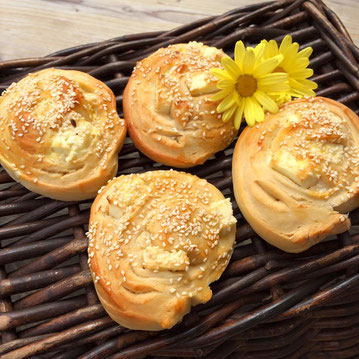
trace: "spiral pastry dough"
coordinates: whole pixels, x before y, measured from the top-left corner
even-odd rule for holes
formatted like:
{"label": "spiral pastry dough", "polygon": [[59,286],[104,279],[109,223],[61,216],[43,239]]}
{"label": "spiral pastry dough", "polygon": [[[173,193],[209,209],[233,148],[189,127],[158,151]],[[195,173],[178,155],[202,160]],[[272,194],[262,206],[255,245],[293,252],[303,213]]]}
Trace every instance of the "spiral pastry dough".
{"label": "spiral pastry dough", "polygon": [[330,235],[341,233],[351,228],[347,213],[359,206],[358,192],[359,188],[359,118],[347,107],[333,100],[318,97],[293,101],[284,105],[277,114],[268,114],[262,124],[252,128],[245,128],[236,145],[233,160],[233,181],[236,200],[244,216],[256,232],[265,240],[283,250],[290,252],[301,252]]}
{"label": "spiral pastry dough", "polygon": [[114,95],[106,85],[87,74],[77,71],[68,71],[52,68],[28,75],[20,81],[11,85],[0,98],[0,162],[11,177],[30,190],[51,198],[63,200],[81,200],[95,197],[99,188],[116,175],[118,164],[118,154],[123,144],[126,134],[126,124],[117,115]]}
{"label": "spiral pastry dough", "polygon": [[221,192],[205,180],[186,173],[173,171],[154,171],[141,174],[133,174],[119,177],[111,181],[98,195],[91,209],[89,232],[89,263],[98,295],[105,309],[114,320],[127,328],[145,330],[160,330],[170,328],[183,318],[190,310],[191,306],[206,302],[211,298],[212,294],[209,284],[221,276],[230,259],[235,238],[235,219],[232,214],[232,207],[229,199],[225,199]]}
{"label": "spiral pastry dough", "polygon": [[234,139],[238,131],[234,128],[233,121],[224,123],[216,111],[219,101],[215,102],[210,101],[211,96],[218,91],[216,84],[218,79],[210,74],[210,69],[214,67],[221,67],[221,58],[226,56],[222,50],[195,42],[191,42],[187,44],[178,44],[160,49],[137,64],[124,92],[123,106],[125,119],[128,125],[130,135],[137,148],[150,158],[165,165],[183,168],[195,166],[204,162],[215,153],[226,148]]}

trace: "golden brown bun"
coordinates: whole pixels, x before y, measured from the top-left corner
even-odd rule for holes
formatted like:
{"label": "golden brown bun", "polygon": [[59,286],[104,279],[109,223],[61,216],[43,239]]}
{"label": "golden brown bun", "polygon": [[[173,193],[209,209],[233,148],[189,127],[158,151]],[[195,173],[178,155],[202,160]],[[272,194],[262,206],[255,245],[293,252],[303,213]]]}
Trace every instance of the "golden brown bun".
{"label": "golden brown bun", "polygon": [[94,198],[99,188],[116,175],[118,164],[118,154],[123,144],[126,134],[126,123],[117,116],[115,99],[112,92],[105,84],[85,73],[77,71],[68,71],[51,68],[29,75],[9,87],[0,99],[0,162],[13,179],[32,191],[51,198],[68,201]]}
{"label": "golden brown bun", "polygon": [[237,134],[232,121],[224,123],[216,110],[218,103],[210,101],[211,96],[217,91],[216,84],[216,78],[210,74],[210,69],[214,67],[221,67],[220,59],[225,55],[222,50],[195,42],[191,42],[187,44],[179,44],[160,49],[137,64],[124,92],[123,104],[124,116],[128,126],[130,135],[137,148],[150,158],[165,165],[183,168],[190,167],[203,163],[215,153],[226,148],[233,140]]}
{"label": "golden brown bun", "polygon": [[233,181],[236,200],[245,218],[256,232],[264,239],[276,247],[289,252],[302,252],[330,235],[341,233],[350,228],[350,221],[345,214],[359,206],[358,190],[359,186],[359,133],[359,118],[347,107],[330,99],[318,97],[293,101],[284,105],[277,114],[268,114],[262,124],[252,128],[246,128],[240,136],[235,148],[233,160]]}
{"label": "golden brown bun", "polygon": [[88,236],[89,240],[89,262],[96,289],[102,304],[113,320],[130,329],[149,330],[160,330],[170,328],[182,319],[190,310],[191,306],[206,302],[213,296],[209,284],[219,278],[228,264],[235,239],[235,219],[232,214],[231,204],[218,189],[205,180],[186,173],[173,171],[154,171],[141,174],[134,174],[118,177],[101,190],[92,206]]}

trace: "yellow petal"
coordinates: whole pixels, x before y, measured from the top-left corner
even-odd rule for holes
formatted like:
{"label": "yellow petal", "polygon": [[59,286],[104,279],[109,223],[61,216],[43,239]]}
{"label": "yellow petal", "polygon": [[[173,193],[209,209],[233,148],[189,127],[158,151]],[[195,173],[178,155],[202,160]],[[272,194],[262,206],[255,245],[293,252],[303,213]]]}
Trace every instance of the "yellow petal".
{"label": "yellow petal", "polygon": [[318,88],[318,84],[316,82],[306,79],[302,79],[298,81],[303,84],[305,86],[313,90]]}
{"label": "yellow petal", "polygon": [[254,65],[255,57],[255,53],[253,49],[252,48],[248,48],[243,59],[243,73],[246,74],[252,74],[253,69]]}
{"label": "yellow petal", "polygon": [[298,56],[301,57],[305,57],[309,58],[311,55],[313,51],[312,47],[307,47],[304,49],[299,52],[298,51]]}
{"label": "yellow petal", "polygon": [[278,111],[278,106],[274,100],[272,98],[262,91],[258,91],[258,89],[254,94],[254,96],[258,102],[262,105],[264,109],[270,112],[275,113]]}
{"label": "yellow petal", "polygon": [[255,56],[255,64],[257,64],[263,61],[263,56],[265,49],[265,45],[264,43],[260,43],[254,48]]}
{"label": "yellow petal", "polygon": [[279,52],[282,53],[286,52],[291,44],[292,44],[292,39],[291,35],[286,35],[283,39],[279,48]]}
{"label": "yellow petal", "polygon": [[265,117],[263,108],[262,107],[256,100],[254,103],[253,101],[255,117],[256,122],[263,122]]}
{"label": "yellow petal", "polygon": [[248,96],[247,98],[243,98],[244,104],[244,118],[247,123],[249,126],[253,126],[255,123],[255,121],[253,115],[251,104],[249,100],[250,99]]}
{"label": "yellow petal", "polygon": [[293,88],[308,89],[312,90],[317,88],[318,86],[315,82],[310,80],[304,79],[296,79],[290,78],[289,81],[289,85]]}
{"label": "yellow petal", "polygon": [[236,105],[236,99],[234,95],[233,96],[234,91],[221,101],[221,102],[217,107],[217,112],[220,113],[221,113],[227,110],[234,105]]}
{"label": "yellow petal", "polygon": [[211,101],[217,101],[222,99],[228,95],[231,91],[233,91],[234,90],[230,88],[230,89],[221,90],[217,92],[211,97]]}
{"label": "yellow petal", "polygon": [[279,73],[273,73],[265,75],[258,79],[257,78],[257,82],[258,90],[261,90],[265,92],[280,92],[289,90],[288,77],[287,73],[283,73],[277,72]]}
{"label": "yellow petal", "polygon": [[233,117],[234,113],[236,110],[237,106],[233,106],[226,111],[224,113],[222,117],[223,122],[227,122],[228,121]]}
{"label": "yellow petal", "polygon": [[235,102],[237,106],[240,104],[240,97],[237,91],[233,91],[233,95]]}
{"label": "yellow petal", "polygon": [[268,58],[273,57],[279,54],[278,46],[276,41],[272,40],[270,40],[267,45],[265,51],[265,57]]}
{"label": "yellow petal", "polygon": [[245,53],[245,49],[244,45],[242,41],[237,41],[235,47],[234,55],[235,61],[240,68],[244,58]]}
{"label": "yellow petal", "polygon": [[224,80],[219,80],[217,83],[217,87],[220,89],[229,89],[229,88],[233,89],[235,84],[235,80],[231,79],[222,79]]}
{"label": "yellow petal", "polygon": [[[289,91],[292,96],[296,97],[311,96],[315,96],[315,92],[313,91],[315,83],[307,84],[305,85],[300,82],[296,80],[290,79],[290,84],[291,88],[290,91]],[[310,80],[305,80],[308,81]]]}
{"label": "yellow petal", "polygon": [[264,119],[264,113],[263,109],[255,99],[251,97],[248,97],[243,100],[245,100],[244,111],[244,116],[246,121],[249,126],[254,126],[256,122],[262,122]]}
{"label": "yellow petal", "polygon": [[283,55],[278,55],[276,56],[268,59],[258,65],[254,68],[253,75],[257,78],[259,78],[273,71],[280,63],[283,59]]}
{"label": "yellow petal", "polygon": [[218,68],[211,68],[210,72],[212,72],[210,73],[218,78],[218,79],[223,80],[228,79],[232,79],[232,78],[225,70]]}
{"label": "yellow petal", "polygon": [[311,97],[316,96],[315,92],[313,90],[307,89],[296,89],[292,92],[292,96],[295,97]]}
{"label": "yellow petal", "polygon": [[240,70],[238,66],[235,61],[234,61],[229,57],[223,57],[221,61],[222,66],[223,66],[226,71],[233,79],[237,79],[240,73]]}
{"label": "yellow petal", "polygon": [[242,98],[239,99],[239,104],[236,110],[234,120],[234,125],[236,129],[239,129],[243,117],[244,107],[244,99]]}
{"label": "yellow petal", "polygon": [[290,73],[290,77],[296,79],[305,79],[310,77],[313,76],[313,70],[309,68],[306,68],[306,69],[295,71]]}
{"label": "yellow petal", "polygon": [[284,51],[280,51],[283,55],[287,63],[291,66],[293,66],[293,64],[296,60],[299,47],[299,44],[297,43],[293,43]]}
{"label": "yellow petal", "polygon": [[297,69],[300,68],[306,68],[309,64],[310,62],[308,58],[302,57],[301,58],[297,58],[293,67]]}
{"label": "yellow petal", "polygon": [[261,44],[265,45],[263,47],[263,51],[261,59],[262,61],[268,58],[267,54],[268,48],[268,41],[264,39],[265,40],[261,40],[260,44]]}

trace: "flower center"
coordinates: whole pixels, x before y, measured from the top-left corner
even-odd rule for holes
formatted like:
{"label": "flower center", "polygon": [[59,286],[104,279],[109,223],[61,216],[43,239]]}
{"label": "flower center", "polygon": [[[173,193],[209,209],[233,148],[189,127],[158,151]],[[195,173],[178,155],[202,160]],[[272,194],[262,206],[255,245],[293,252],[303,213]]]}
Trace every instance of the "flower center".
{"label": "flower center", "polygon": [[279,66],[280,67],[275,68],[273,72],[277,72],[275,73],[280,72],[286,72],[283,68]]}
{"label": "flower center", "polygon": [[257,80],[251,75],[242,75],[238,77],[237,81],[236,88],[238,92],[241,97],[248,97],[253,95],[257,89]]}

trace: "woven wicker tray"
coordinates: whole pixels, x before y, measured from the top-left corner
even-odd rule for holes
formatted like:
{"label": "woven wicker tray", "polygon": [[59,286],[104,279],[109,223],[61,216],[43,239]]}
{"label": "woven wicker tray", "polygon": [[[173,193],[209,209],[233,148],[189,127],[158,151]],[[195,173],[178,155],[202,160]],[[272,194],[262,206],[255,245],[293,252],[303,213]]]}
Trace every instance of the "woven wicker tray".
{"label": "woven wicker tray", "polygon": [[[116,324],[106,315],[95,294],[87,264],[87,241],[85,235],[90,201],[83,203],[66,203],[41,197],[17,184],[1,169],[0,174],[0,223],[5,223],[0,228],[0,326],[2,337],[0,357],[9,359],[24,358],[110,358],[114,359],[184,357],[204,357],[208,359],[241,358],[245,359],[306,358],[359,358],[359,235],[343,234],[334,239],[317,245],[304,253],[296,255],[284,253],[268,245],[256,235],[241,216],[233,198],[231,176],[231,150],[218,154],[203,165],[192,169],[191,173],[208,179],[231,198],[238,223],[237,245],[231,263],[222,278],[212,286],[215,295],[209,303],[194,308],[181,324],[171,330],[160,333],[129,331]],[[231,55],[235,41],[242,39],[248,44],[255,44],[263,38],[281,40],[288,32],[303,46],[313,46],[311,66],[315,71],[314,79],[319,85],[318,94],[336,99],[359,113],[359,76],[358,72],[359,50],[336,15],[319,0],[281,0],[236,9],[223,15],[204,19],[170,31],[130,35],[95,44],[89,44],[61,51],[44,58],[24,59],[0,63],[0,90],[4,89],[13,81],[27,73],[51,66],[85,71],[104,81],[114,91],[120,115],[122,111],[122,93],[135,62],[160,47],[175,43],[196,40],[225,49]],[[139,153],[128,139],[119,157],[119,173],[140,172],[154,168],[163,168]],[[353,225],[359,224],[359,210],[349,214]]]}

